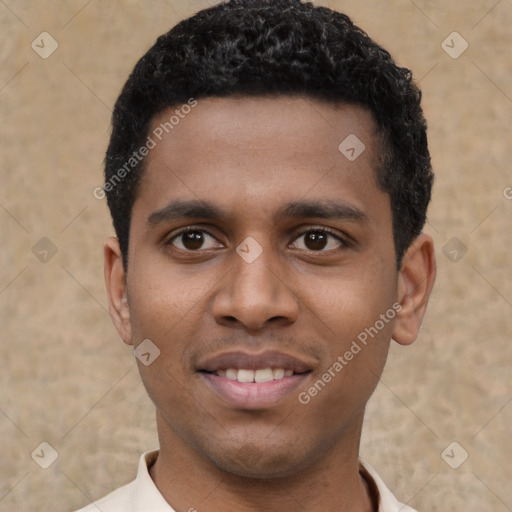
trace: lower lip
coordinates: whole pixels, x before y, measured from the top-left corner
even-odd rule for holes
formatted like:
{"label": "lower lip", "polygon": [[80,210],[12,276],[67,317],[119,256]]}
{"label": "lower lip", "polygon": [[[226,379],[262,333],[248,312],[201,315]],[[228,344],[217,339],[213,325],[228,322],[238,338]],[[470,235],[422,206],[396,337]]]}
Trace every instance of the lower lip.
{"label": "lower lip", "polygon": [[236,380],[231,380],[225,377],[208,373],[200,373],[213,390],[232,407],[249,410],[268,408],[279,404],[304,382],[309,373],[297,374],[279,379],[261,383],[242,383]]}

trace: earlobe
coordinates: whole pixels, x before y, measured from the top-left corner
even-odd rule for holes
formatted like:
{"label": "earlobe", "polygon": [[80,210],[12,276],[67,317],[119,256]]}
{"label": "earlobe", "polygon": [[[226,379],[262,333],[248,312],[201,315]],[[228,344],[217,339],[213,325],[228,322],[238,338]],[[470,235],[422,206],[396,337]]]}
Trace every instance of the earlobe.
{"label": "earlobe", "polygon": [[124,342],[130,345],[132,344],[129,306],[127,298],[125,274],[122,255],[117,238],[111,237],[104,243],[104,273],[108,299],[109,301],[109,310],[114,326]]}
{"label": "earlobe", "polygon": [[398,301],[402,307],[398,314],[392,336],[395,341],[403,345],[407,345],[413,343],[419,332],[433,285],[435,281],[436,271],[434,248],[432,238],[428,235],[422,233],[412,243],[403,258],[401,269],[398,276]]}

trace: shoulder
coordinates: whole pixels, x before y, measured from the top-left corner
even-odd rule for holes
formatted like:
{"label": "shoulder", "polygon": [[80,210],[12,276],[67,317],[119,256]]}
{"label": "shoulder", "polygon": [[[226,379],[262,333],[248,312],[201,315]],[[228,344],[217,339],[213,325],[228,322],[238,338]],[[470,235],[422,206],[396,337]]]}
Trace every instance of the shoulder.
{"label": "shoulder", "polygon": [[377,490],[379,506],[378,512],[417,512],[416,510],[398,501],[380,477],[376,470],[368,463],[360,458],[360,466],[363,475],[367,481],[371,479]]}
{"label": "shoulder", "polygon": [[102,512],[131,512],[133,491],[135,485],[135,481],[132,482],[113,491],[104,497],[75,512],[98,512],[99,509]]}
{"label": "shoulder", "polygon": [[75,512],[135,512],[141,510],[141,503],[145,506],[149,503],[151,509],[159,510],[172,511],[168,506],[151,479],[148,468],[154,463],[158,455],[158,450],[154,450],[142,454],[139,461],[137,476],[133,481],[113,491],[109,494],[102,498]]}
{"label": "shoulder", "polygon": [[133,504],[132,496],[135,485],[135,480],[130,483],[119,488],[113,491],[104,497],[75,512],[97,512],[101,509],[101,512],[130,512]]}

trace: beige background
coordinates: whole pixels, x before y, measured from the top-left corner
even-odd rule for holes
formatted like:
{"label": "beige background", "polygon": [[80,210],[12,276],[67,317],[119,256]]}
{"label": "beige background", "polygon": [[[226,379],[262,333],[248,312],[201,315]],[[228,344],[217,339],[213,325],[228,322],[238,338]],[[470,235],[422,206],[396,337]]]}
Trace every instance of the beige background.
{"label": "beige background", "polygon": [[[67,512],[133,479],[140,452],[156,447],[153,407],[141,386],[131,350],[119,341],[107,315],[102,272],[102,242],[112,231],[105,202],[94,198],[92,192],[102,181],[102,161],[108,139],[111,108],[132,66],[162,32],[206,5],[208,1],[46,1],[0,1],[0,108],[1,116],[0,259],[1,370],[0,375],[0,511]],[[502,512],[512,510],[510,421],[512,417],[510,347],[512,328],[512,277],[509,256],[512,245],[512,198],[511,147],[512,91],[512,0],[395,0],[333,1],[315,2],[344,11],[396,56],[398,63],[411,67],[423,90],[436,180],[427,229],[437,243],[438,279],[420,339],[410,347],[393,346],[383,379],[369,406],[361,454],[376,467],[398,496],[420,511]],[[470,44],[460,58],[452,59],[440,45],[455,30]],[[48,31],[60,47],[44,60],[30,46],[42,31]],[[43,470],[30,456],[43,441],[57,449],[57,461]],[[452,469],[440,455],[453,440],[460,444],[447,460],[457,462],[464,449],[470,456],[458,469]],[[454,263],[442,251],[452,237],[458,237],[459,249],[449,244],[444,251],[451,259],[464,243],[468,253]],[[58,250],[53,256],[47,240],[32,249],[45,236]]]}

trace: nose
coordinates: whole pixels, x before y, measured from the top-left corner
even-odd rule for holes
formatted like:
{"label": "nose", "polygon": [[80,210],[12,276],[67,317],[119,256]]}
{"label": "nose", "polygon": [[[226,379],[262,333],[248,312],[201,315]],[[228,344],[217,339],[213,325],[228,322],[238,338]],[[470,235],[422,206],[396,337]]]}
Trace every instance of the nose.
{"label": "nose", "polygon": [[264,250],[257,259],[249,263],[235,253],[232,255],[231,270],[222,281],[213,302],[213,316],[218,324],[223,325],[243,327],[248,330],[260,330],[266,326],[290,325],[298,319],[300,302],[292,290],[291,284],[286,282],[286,277],[275,259],[270,259],[269,250]]}

